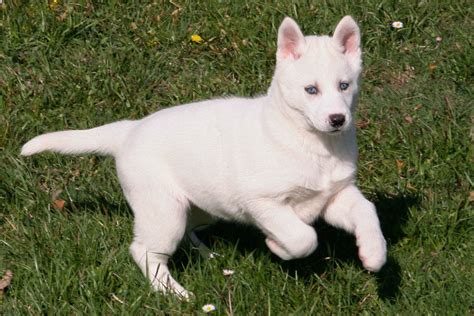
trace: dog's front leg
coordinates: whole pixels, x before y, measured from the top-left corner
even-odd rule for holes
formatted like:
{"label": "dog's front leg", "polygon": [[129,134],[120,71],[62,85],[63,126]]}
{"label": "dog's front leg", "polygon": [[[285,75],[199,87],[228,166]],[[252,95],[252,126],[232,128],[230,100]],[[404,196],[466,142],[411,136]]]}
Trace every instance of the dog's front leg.
{"label": "dog's front leg", "polygon": [[382,233],[374,204],[367,200],[358,189],[355,185],[350,185],[338,193],[329,204],[324,213],[325,220],[330,224],[343,229],[351,233],[355,234],[359,251],[359,256],[365,268],[370,271],[379,271],[386,261],[386,242]]}
{"label": "dog's front leg", "polygon": [[262,199],[253,203],[250,207],[250,212],[255,224],[267,235],[266,243],[271,251],[284,260],[288,260],[292,259],[305,257],[311,254],[317,248],[317,236],[314,228],[308,225],[301,220],[290,206],[281,204],[270,199]]}

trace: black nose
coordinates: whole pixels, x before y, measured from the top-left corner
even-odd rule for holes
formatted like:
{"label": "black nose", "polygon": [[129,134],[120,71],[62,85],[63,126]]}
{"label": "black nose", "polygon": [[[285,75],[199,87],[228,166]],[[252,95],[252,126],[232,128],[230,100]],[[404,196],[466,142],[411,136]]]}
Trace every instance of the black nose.
{"label": "black nose", "polygon": [[340,127],[344,124],[345,120],[345,115],[341,114],[330,114],[329,117],[330,125],[335,128],[339,128]]}

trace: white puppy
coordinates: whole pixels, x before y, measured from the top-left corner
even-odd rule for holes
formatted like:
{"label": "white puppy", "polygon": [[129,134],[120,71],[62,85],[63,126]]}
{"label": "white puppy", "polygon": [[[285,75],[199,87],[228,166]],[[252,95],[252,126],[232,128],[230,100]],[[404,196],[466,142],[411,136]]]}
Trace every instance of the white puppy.
{"label": "white puppy", "polygon": [[[328,223],[355,234],[361,260],[365,268],[371,271],[378,271],[386,261],[386,243],[382,234],[374,205],[365,198],[355,185],[357,150],[353,113],[355,109],[361,68],[360,31],[354,20],[347,15],[338,23],[333,36],[304,36],[295,22],[286,17],[279,28],[276,70],[267,95],[255,98],[239,98],[217,99],[168,108],[137,121],[122,121],[87,130],[62,131],[38,136],[24,145],[21,154],[30,155],[48,150],[69,154],[92,152],[111,155],[116,159],[117,171],[124,193],[135,215],[134,239],[129,252],[157,290],[169,291],[188,298],[189,293],[171,277],[167,264],[187,230],[214,218],[255,224],[265,233],[267,248],[284,260],[309,256],[317,247],[317,234],[311,225],[317,217],[323,217]],[[205,211],[189,211],[191,203]]]}

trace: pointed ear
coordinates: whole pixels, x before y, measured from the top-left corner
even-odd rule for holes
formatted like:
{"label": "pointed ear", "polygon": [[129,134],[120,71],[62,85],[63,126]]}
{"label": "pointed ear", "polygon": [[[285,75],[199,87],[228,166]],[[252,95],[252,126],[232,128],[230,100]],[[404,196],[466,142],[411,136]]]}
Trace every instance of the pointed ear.
{"label": "pointed ear", "polygon": [[292,18],[286,17],[281,24],[279,28],[278,35],[278,40],[277,59],[279,60],[286,59],[290,58],[294,60],[298,59],[301,56],[305,42],[304,36],[296,22]]}
{"label": "pointed ear", "polygon": [[360,57],[361,52],[360,47],[360,30],[358,26],[354,20],[351,16],[345,16],[338,24],[336,28],[334,33],[333,38],[336,42],[338,46],[342,48],[344,54],[354,57]]}

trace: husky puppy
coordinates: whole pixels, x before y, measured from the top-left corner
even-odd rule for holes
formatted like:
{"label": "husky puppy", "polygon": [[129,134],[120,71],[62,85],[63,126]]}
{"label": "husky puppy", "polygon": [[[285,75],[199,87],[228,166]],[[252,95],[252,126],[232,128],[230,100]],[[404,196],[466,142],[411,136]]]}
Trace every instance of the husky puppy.
{"label": "husky puppy", "polygon": [[[318,217],[355,235],[361,261],[368,271],[378,271],[386,262],[386,246],[374,205],[366,199],[355,185],[357,158],[356,132],[353,115],[356,106],[361,65],[360,32],[358,25],[349,15],[338,23],[333,36],[304,36],[295,21],[286,17],[279,28],[275,70],[271,85],[266,95],[254,98],[231,98],[208,100],[164,109],[137,121],[121,121],[90,129],[54,132],[35,137],[23,146],[21,154],[27,156],[45,151],[52,151],[67,154],[97,153],[114,156],[120,182],[127,200],[134,212],[134,238],[130,248],[133,258],[156,290],[174,293],[185,298],[191,295],[171,276],[167,265],[169,257],[175,252],[184,235],[198,225],[218,219],[255,224],[266,236],[266,244],[271,251],[284,260],[306,257],[314,251],[318,244],[316,231],[311,225]],[[195,205],[203,211],[190,211],[190,205]]]}

